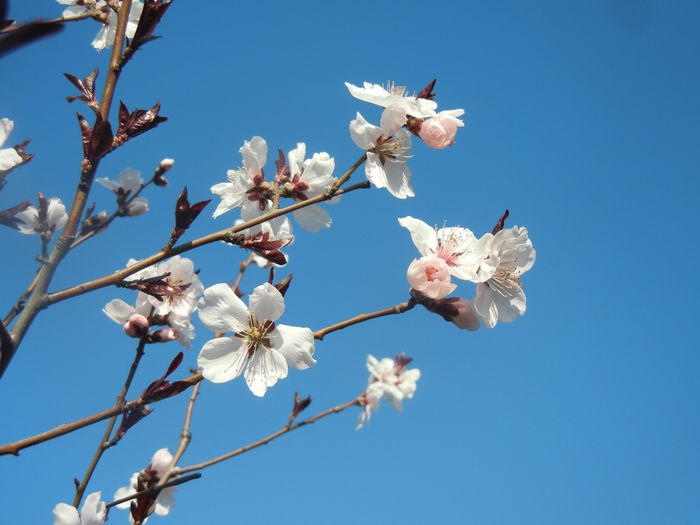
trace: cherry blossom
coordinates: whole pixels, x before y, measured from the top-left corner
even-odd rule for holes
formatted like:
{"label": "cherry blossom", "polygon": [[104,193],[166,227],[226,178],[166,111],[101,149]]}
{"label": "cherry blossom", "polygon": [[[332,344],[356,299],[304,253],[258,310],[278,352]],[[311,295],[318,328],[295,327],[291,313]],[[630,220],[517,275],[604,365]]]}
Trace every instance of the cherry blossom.
{"label": "cherry blossom", "polygon": [[358,147],[366,151],[367,159],[365,165],[365,173],[368,180],[378,188],[385,188],[394,196],[401,199],[415,196],[410,181],[412,174],[406,162],[410,158],[411,138],[410,133],[401,127],[407,122],[407,106],[402,103],[397,103],[386,108],[382,114],[380,128],[367,122],[362,115],[358,112],[355,120],[351,121],[349,128],[352,139]]}
{"label": "cherry blossom", "polygon": [[[106,23],[100,30],[91,44],[98,52],[107,47],[111,47],[114,43],[116,35],[116,30],[118,18],[115,10],[109,9]],[[125,36],[130,39],[134,37],[143,8],[143,3],[139,0],[132,0],[132,2],[126,27]]]}
{"label": "cherry blossom", "polygon": [[[144,182],[139,171],[132,168],[127,168],[118,175],[117,181],[113,181],[106,177],[94,179],[101,185],[114,192],[119,203],[126,201],[143,187]],[[139,196],[131,200],[126,206],[126,214],[129,216],[138,216],[148,211],[148,199]]]}
{"label": "cherry blossom", "polygon": [[[304,160],[307,146],[303,143],[297,143],[297,147],[288,153],[289,173],[288,179],[283,188],[294,200],[299,202],[316,197],[327,191],[336,180],[332,175],[336,162],[325,152],[313,154],[312,158]],[[315,232],[331,226],[332,220],[326,211],[318,203],[292,212],[295,220],[308,231]],[[330,203],[338,202],[338,199],[331,199]]]}
{"label": "cherry blossom", "polygon": [[38,210],[35,206],[30,206],[26,209],[16,214],[15,218],[21,221],[17,226],[20,232],[26,234],[39,234],[52,233],[63,228],[67,221],[67,215],[65,206],[59,198],[52,198],[47,200],[39,193],[39,199],[40,205]]}
{"label": "cherry blossom", "polygon": [[434,116],[438,104],[428,98],[420,98],[408,95],[406,87],[397,85],[392,82],[388,84],[386,88],[378,84],[364,82],[362,88],[349,83],[345,81],[345,85],[352,96],[360,100],[367,102],[386,108],[394,104],[400,103],[404,107],[407,114],[417,118],[425,118]]}
{"label": "cherry blossom", "polygon": [[54,520],[53,525],[100,525],[104,524],[107,518],[106,504],[101,500],[101,492],[95,492],[88,495],[79,514],[76,508],[70,505],[63,503],[59,503],[53,508]]}
{"label": "cherry blossom", "polygon": [[412,239],[416,247],[422,256],[436,256],[442,259],[447,263],[450,274],[460,279],[479,283],[487,280],[493,275],[497,262],[487,259],[493,238],[493,234],[487,233],[478,239],[469,229],[458,227],[446,227],[439,229],[433,228],[421,220],[409,216],[398,219],[401,225],[409,230]]}
{"label": "cherry blossom", "polygon": [[[11,148],[0,149],[0,172],[7,171],[17,166],[24,161],[14,148],[10,147]],[[13,129],[14,125],[13,121],[7,118],[2,118],[0,121],[0,148],[4,145]]]}
{"label": "cherry blossom", "polygon": [[264,180],[264,168],[267,158],[267,142],[261,137],[255,136],[249,141],[245,141],[243,146],[239,150],[243,157],[243,166],[235,170],[228,170],[227,175],[229,182],[217,184],[211,187],[211,191],[222,199],[213,214],[214,218],[237,207],[242,207],[248,214],[257,208],[258,213],[265,210],[269,204],[269,195],[271,191],[272,185]]}
{"label": "cherry blossom", "polygon": [[361,403],[363,410],[359,416],[356,429],[361,428],[364,424],[379,407],[379,400],[383,397],[399,411],[403,410],[402,401],[413,397],[417,387],[416,383],[420,376],[420,369],[407,369],[406,366],[413,360],[402,355],[395,355],[394,359],[384,358],[379,360],[370,354],[367,357],[367,368],[370,374],[368,383],[368,387],[361,397]]}
{"label": "cherry blossom", "polygon": [[[140,302],[148,302],[153,308],[153,315],[164,316],[172,314],[180,318],[188,319],[196,308],[196,300],[202,293],[204,288],[197,274],[194,270],[194,262],[190,259],[176,255],[165,261],[151,266],[132,275],[126,283],[167,274],[163,279],[169,289],[158,288],[158,292],[162,292],[162,301],[154,296],[140,292],[137,301],[137,310]],[[132,258],[126,266],[129,266],[135,262]]]}
{"label": "cherry blossom", "polygon": [[[246,229],[240,233],[253,237],[260,234],[267,236],[267,240],[271,241],[280,240],[292,240],[286,246],[292,245],[294,239],[291,222],[288,217],[283,215],[261,223]],[[285,260],[285,264],[278,264],[261,255],[255,253],[255,251],[251,251],[252,258],[256,265],[262,268],[280,267],[286,265],[289,259],[287,255],[282,253]],[[244,214],[243,218],[236,221],[236,225],[241,224],[258,216],[254,211],[247,211],[250,215]]]}
{"label": "cherry blossom", "polygon": [[[155,452],[149,465],[143,470],[139,472],[135,472],[131,477],[128,485],[117,490],[114,495],[115,500],[126,497],[156,485],[165,475],[171,467],[173,457],[167,448],[162,448]],[[158,496],[152,504],[152,508],[148,510],[147,515],[154,513],[161,516],[168,515],[175,505],[174,487],[167,487],[158,492]],[[124,509],[130,509],[133,500],[129,500],[116,505],[117,508]],[[130,520],[133,522],[130,515]]]}
{"label": "cherry blossom", "polygon": [[288,375],[288,365],[300,370],[308,368],[317,362],[313,359],[314,347],[314,335],[310,329],[275,324],[285,309],[283,296],[275,287],[268,283],[256,287],[250,297],[248,309],[227,284],[220,283],[206,289],[198,306],[199,316],[204,325],[216,332],[233,332],[232,336],[215,338],[205,343],[199,355],[198,364],[205,378],[216,383],[230,381],[243,373],[249,389],[256,396],[262,397],[269,388]]}
{"label": "cherry blossom", "polygon": [[525,313],[526,309],[526,299],[520,277],[533,266],[536,254],[526,228],[514,226],[508,229],[502,229],[495,234],[486,262],[496,266],[495,272],[489,279],[478,284],[476,296],[474,300],[474,307],[485,327],[492,328],[499,322],[511,322]]}

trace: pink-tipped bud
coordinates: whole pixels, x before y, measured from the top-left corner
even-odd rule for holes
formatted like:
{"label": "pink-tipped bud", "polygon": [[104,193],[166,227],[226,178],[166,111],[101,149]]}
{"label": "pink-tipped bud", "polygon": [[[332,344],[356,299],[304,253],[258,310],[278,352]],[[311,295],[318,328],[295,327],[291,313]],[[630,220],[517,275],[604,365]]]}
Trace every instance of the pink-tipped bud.
{"label": "pink-tipped bud", "polygon": [[430,147],[437,149],[443,149],[454,144],[454,139],[456,134],[457,128],[464,125],[462,120],[456,118],[465,112],[462,110],[450,110],[438,113],[437,115],[422,122],[418,133],[420,138]]}
{"label": "pink-tipped bud", "polygon": [[167,327],[151,333],[149,337],[149,342],[154,343],[160,343],[169,342],[177,339],[178,335],[178,331],[172,328]]}
{"label": "pink-tipped bud", "polygon": [[148,319],[144,316],[140,314],[132,314],[124,325],[123,328],[124,332],[130,337],[136,338],[140,338],[144,336],[147,332],[150,325]]}
{"label": "pink-tipped bud", "polygon": [[407,279],[412,288],[420,292],[431,299],[441,299],[449,294],[456,289],[456,285],[452,283],[448,265],[444,259],[434,256],[425,256],[412,262],[407,271]]}
{"label": "pink-tipped bud", "polygon": [[168,185],[168,181],[163,175],[169,171],[174,165],[174,159],[167,158],[163,159],[157,167],[153,179],[153,183],[160,187],[165,187]]}

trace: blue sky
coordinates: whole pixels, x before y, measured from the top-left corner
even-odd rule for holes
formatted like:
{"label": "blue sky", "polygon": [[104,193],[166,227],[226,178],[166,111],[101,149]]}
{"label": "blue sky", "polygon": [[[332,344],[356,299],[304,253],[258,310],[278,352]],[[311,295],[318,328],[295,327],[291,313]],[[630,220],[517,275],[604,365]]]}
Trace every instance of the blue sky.
{"label": "blue sky", "polygon": [[[69,255],[53,282],[52,291],[107,274],[157,250],[168,239],[177,192],[187,183],[192,201],[210,198],[209,188],[241,163],[238,148],[255,134],[287,152],[302,140],[310,151],[329,151],[340,174],[360,156],[346,128],[357,111],[377,123],[380,110],[350,97],[342,83],[396,81],[418,91],[434,77],[440,108],[465,108],[467,115],[454,147],[436,152],[417,142],[411,162],[416,197],[402,202],[379,190],[356,192],[330,208],[334,227],[314,235],[297,228],[288,269],[295,274],[283,323],[316,329],[406,300],[405,269],[417,252],[396,218],[411,215],[432,224],[459,224],[479,233],[488,232],[506,207],[512,212],[509,224],[526,225],[538,254],[535,266],[525,277],[528,313],[512,324],[465,333],[422,309],[333,333],[317,345],[317,366],[305,372],[292,372],[262,399],[254,398],[240,379],[223,385],[204,384],[194,415],[192,444],[181,464],[186,466],[261,438],[285,424],[294,391],[314,396],[308,415],[348,400],[365,388],[365,354],[381,357],[405,351],[422,372],[417,391],[401,415],[385,404],[367,427],[355,433],[356,409],[334,416],[205,472],[202,478],[180,488],[174,513],[156,522],[359,523],[592,524],[692,524],[699,514],[698,344],[695,332],[697,245],[692,236],[698,193],[700,92],[698,6],[695,2],[454,2],[251,4],[178,2],[174,4],[158,31],[164,38],[145,47],[123,74],[116,94],[130,107],[149,107],[158,99],[169,121],[106,158],[98,175],[113,177],[129,166],[148,174],[163,156],[176,158],[168,188],[148,191],[151,213],[122,220]],[[134,299],[128,292],[111,287],[54,306],[37,319],[0,387],[4,411],[0,442],[12,441],[111,406],[136,346],[99,310],[112,298]],[[0,210],[41,192],[71,200],[82,151],[74,113],[85,109],[63,101],[73,93],[62,72],[83,76],[97,66],[103,81],[109,56],[88,46],[98,27],[88,20],[1,61],[0,116],[15,120],[12,144],[31,136],[35,160],[13,173],[0,196]],[[0,460],[4,474],[5,520],[14,523],[50,523],[53,505],[73,499],[72,477],[81,477],[104,429],[100,424]],[[176,448],[186,402],[185,395],[163,402],[104,457],[90,487],[109,497],[161,447]],[[3,228],[0,295],[7,310],[33,276],[39,239]],[[234,279],[243,251],[217,243],[191,253],[205,286]],[[171,344],[150,346],[132,390],[135,395],[162,372],[179,348]],[[13,2],[10,14],[19,20],[58,16],[61,6],[47,2]],[[214,202],[184,240],[231,225],[235,212],[211,220]],[[184,363],[194,367],[198,350],[211,335],[199,324],[197,338]],[[100,209],[112,207],[111,193],[96,186],[91,196]],[[251,267],[241,286],[249,292],[267,276]],[[109,523],[126,523],[126,513],[114,510]],[[461,284],[458,294],[473,297],[474,289]]]}

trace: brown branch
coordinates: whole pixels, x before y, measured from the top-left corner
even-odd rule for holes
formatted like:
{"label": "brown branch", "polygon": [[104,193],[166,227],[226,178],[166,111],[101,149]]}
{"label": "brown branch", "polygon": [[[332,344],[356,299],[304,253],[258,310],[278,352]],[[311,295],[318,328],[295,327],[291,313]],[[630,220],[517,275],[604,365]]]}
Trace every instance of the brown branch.
{"label": "brown branch", "polygon": [[187,467],[176,469],[176,474],[179,475],[206,468],[249,451],[260,446],[265,445],[271,441],[287,433],[312,423],[329,415],[338,413],[350,407],[359,404],[359,396],[349,402],[333,407],[310,418],[293,425],[284,427],[272,434],[260,440],[227,453],[207,461]]}
{"label": "brown branch", "polygon": [[77,21],[93,17],[100,10],[91,10],[73,17],[58,17],[53,19],[43,20],[38,20],[25,24],[11,26],[0,31],[0,35],[11,33],[15,31],[21,30],[31,25],[41,24],[42,25],[48,25]]}
{"label": "brown branch", "polygon": [[413,298],[388,308],[365,314],[361,314],[352,318],[316,331],[314,333],[314,339],[322,340],[326,335],[335,331],[376,318],[388,315],[396,314],[400,314],[412,309],[417,304]]}
{"label": "brown branch", "polygon": [[[76,494],[73,501],[73,506],[78,508],[83,495],[94,471],[104,452],[108,447],[108,443],[114,426],[118,416],[114,415],[110,420],[107,427],[81,483],[76,488]],[[142,338],[137,346],[134,358],[128,374],[121,391],[117,397],[116,406],[122,405],[144,352],[144,348],[146,343],[146,339]]]}
{"label": "brown branch", "polygon": [[[81,176],[65,226],[59,238],[55,244],[49,258],[40,271],[37,283],[29,298],[28,303],[15,323],[11,331],[14,344],[14,351],[0,355],[0,377],[3,375],[28,329],[39,311],[47,306],[47,296],[46,291],[59,264],[67,254],[73,241],[83,213],[95,174],[99,164],[99,159],[95,159],[89,167],[81,170]],[[110,67],[105,84],[99,110],[100,117],[105,123],[108,119],[108,115],[120,71],[114,67],[118,65],[125,37],[125,31],[132,0],[123,0],[118,15],[118,20],[115,40],[110,61]]]}
{"label": "brown branch", "polygon": [[4,326],[8,326],[12,321],[22,310],[28,298],[36,285],[40,274],[39,272],[41,268],[39,268],[34,278],[23,294],[20,296],[15,304],[8,313],[3,321]]}
{"label": "brown branch", "polygon": [[[97,289],[112,285],[145,268],[163,260],[211,243],[223,240],[231,235],[256,225],[307,206],[328,200],[334,196],[320,195],[317,197],[297,203],[281,209],[274,210],[242,224],[212,233],[170,249],[160,251],[135,263],[130,266],[103,277],[69,288],[48,295],[44,307]],[[343,190],[338,191],[335,195],[339,195],[359,189],[369,188],[369,182],[363,182],[350,186]]]}

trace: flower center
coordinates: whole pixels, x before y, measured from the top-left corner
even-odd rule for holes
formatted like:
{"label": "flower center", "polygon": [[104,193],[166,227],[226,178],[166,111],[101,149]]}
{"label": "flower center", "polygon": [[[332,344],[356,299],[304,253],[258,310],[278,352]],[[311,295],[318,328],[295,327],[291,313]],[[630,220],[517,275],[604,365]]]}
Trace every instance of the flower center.
{"label": "flower center", "polygon": [[267,320],[261,322],[256,319],[254,315],[250,315],[248,328],[245,331],[234,334],[237,337],[245,339],[247,347],[247,352],[248,358],[251,358],[257,349],[261,346],[268,348],[271,347],[269,335],[275,328],[275,322]]}
{"label": "flower center", "polygon": [[406,163],[411,158],[410,151],[411,145],[409,135],[401,135],[399,136],[392,136],[385,138],[381,136],[377,139],[376,146],[370,150],[379,156],[383,165],[388,160],[396,162]]}
{"label": "flower center", "polygon": [[491,289],[500,294],[502,297],[507,298],[513,297],[520,288],[524,287],[520,281],[520,276],[517,272],[517,268],[514,263],[504,262],[500,263],[494,275],[487,283]]}

